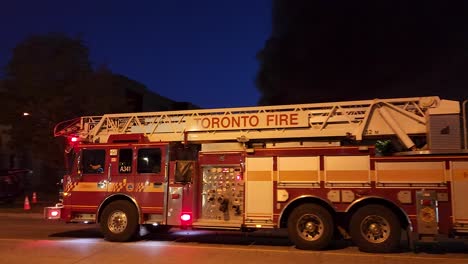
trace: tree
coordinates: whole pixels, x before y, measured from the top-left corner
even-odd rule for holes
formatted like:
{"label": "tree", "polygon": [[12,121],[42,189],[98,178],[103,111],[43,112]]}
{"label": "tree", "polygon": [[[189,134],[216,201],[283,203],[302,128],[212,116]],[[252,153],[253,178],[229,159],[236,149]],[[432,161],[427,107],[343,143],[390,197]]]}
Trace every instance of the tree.
{"label": "tree", "polygon": [[460,99],[465,95],[462,88],[468,85],[468,76],[464,73],[468,67],[468,60],[465,47],[468,42],[468,22],[464,18],[468,8],[463,1],[405,1],[401,0],[377,1],[316,1],[300,0],[296,1],[274,0],[272,37],[267,41],[265,46],[259,53],[260,70],[257,75],[257,87],[262,95],[259,104],[275,104],[300,103],[392,97],[438,95],[450,99]]}
{"label": "tree", "polygon": [[130,111],[129,107],[126,103],[125,89],[127,88],[121,80],[120,81],[119,75],[114,74],[105,66],[101,66],[92,74],[88,76],[77,84],[73,92],[72,100],[68,106],[78,110],[79,115],[74,116],[93,115],[101,115],[106,113],[121,112],[126,112]]}
{"label": "tree", "polygon": [[124,92],[126,88],[120,78],[105,67],[101,67],[96,71],[92,70],[88,49],[80,38],[71,38],[62,34],[50,34],[33,36],[27,38],[16,46],[13,51],[13,55],[6,68],[6,78],[2,83],[2,89],[1,104],[6,106],[0,114],[2,123],[11,124],[11,144],[17,153],[22,153],[23,160],[18,163],[34,167],[35,177],[39,177],[43,186],[54,186],[54,182],[63,174],[63,153],[65,141],[63,138],[54,138],[53,133],[54,126],[62,121],[85,115],[97,115],[109,112],[123,112],[128,109]]}
{"label": "tree", "polygon": [[2,118],[5,123],[11,124],[11,144],[18,153],[22,153],[23,158],[27,158],[31,162],[42,161],[39,168],[35,168],[35,172],[41,174],[41,181],[49,183],[56,179],[60,172],[59,168],[63,167],[63,140],[54,139],[52,133],[54,125],[58,122],[78,115],[82,109],[71,107],[69,102],[73,102],[74,90],[83,79],[89,79],[93,72],[90,64],[88,49],[80,39],[68,37],[62,34],[48,34],[50,35],[32,36],[19,43],[14,49],[11,59],[6,67],[4,85],[4,94],[1,103],[8,106],[2,112]]}

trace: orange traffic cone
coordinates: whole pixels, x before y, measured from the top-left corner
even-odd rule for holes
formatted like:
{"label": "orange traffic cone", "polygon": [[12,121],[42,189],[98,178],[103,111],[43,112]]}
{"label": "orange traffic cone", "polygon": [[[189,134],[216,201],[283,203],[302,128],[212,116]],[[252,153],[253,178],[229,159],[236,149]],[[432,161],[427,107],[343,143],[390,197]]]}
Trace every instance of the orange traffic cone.
{"label": "orange traffic cone", "polygon": [[24,210],[30,210],[31,208],[29,202],[28,196],[25,196],[24,205]]}
{"label": "orange traffic cone", "polygon": [[36,192],[33,192],[32,197],[32,202],[33,204],[37,203],[37,199]]}

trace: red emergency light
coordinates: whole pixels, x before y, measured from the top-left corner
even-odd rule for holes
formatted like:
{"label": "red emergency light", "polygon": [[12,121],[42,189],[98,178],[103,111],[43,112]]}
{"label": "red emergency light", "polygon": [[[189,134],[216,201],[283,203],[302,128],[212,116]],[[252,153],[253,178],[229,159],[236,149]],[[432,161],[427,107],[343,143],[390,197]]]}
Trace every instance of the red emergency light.
{"label": "red emergency light", "polygon": [[78,137],[73,136],[71,137],[70,138],[70,142],[78,142]]}
{"label": "red emergency light", "polygon": [[55,207],[47,207],[45,208],[44,209],[44,213],[46,217],[46,219],[60,219],[61,215],[61,208]]}
{"label": "red emergency light", "polygon": [[52,210],[54,211],[50,211],[49,214],[51,217],[55,217],[59,216],[59,211],[57,210]]}
{"label": "red emergency light", "polygon": [[421,205],[426,206],[431,206],[433,205],[433,201],[428,199],[425,199],[421,200]]}
{"label": "red emergency light", "polygon": [[191,223],[192,217],[191,213],[182,213],[180,216],[181,224],[184,225],[190,225]]}

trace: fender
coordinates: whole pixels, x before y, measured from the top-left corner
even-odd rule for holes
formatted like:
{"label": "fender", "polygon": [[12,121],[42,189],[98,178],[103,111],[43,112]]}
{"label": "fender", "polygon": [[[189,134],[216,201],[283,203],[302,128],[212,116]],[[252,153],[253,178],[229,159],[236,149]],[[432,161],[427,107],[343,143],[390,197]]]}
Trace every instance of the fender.
{"label": "fender", "polygon": [[349,213],[354,207],[363,202],[370,199],[383,201],[386,203],[393,205],[393,207],[398,209],[398,210],[405,218],[408,223],[409,230],[412,230],[412,223],[407,213],[400,208],[402,207],[400,207],[392,201],[386,198],[385,198],[378,196],[365,196],[367,197],[362,197],[354,201],[346,208],[345,213]]}
{"label": "fender", "polygon": [[285,211],[294,203],[299,200],[311,198],[311,199],[315,199],[319,200],[324,203],[328,205],[332,210],[336,211],[335,208],[332,203],[328,200],[322,198],[318,196],[312,195],[304,195],[297,197],[287,203],[283,208],[280,214],[279,215],[277,226],[279,228],[280,228],[281,222],[281,220]]}
{"label": "fender", "polygon": [[110,203],[114,199],[110,199],[113,198],[117,196],[121,196],[125,197],[129,200],[136,206],[138,213],[138,221],[140,224],[141,220],[141,212],[140,207],[135,199],[127,194],[123,193],[115,193],[105,198],[100,204],[97,211],[97,217],[96,222],[99,223],[101,212],[104,206]]}

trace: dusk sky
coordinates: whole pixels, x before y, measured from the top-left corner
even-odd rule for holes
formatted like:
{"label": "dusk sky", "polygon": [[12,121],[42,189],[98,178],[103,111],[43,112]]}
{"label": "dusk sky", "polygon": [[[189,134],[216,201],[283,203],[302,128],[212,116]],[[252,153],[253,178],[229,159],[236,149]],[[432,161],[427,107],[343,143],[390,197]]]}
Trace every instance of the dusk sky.
{"label": "dusk sky", "polygon": [[255,87],[254,80],[259,67],[255,57],[257,52],[262,48],[271,31],[271,0],[248,0],[226,1],[213,0],[197,1],[180,0],[164,1],[157,0],[147,1],[99,1],[82,0],[78,1],[20,1],[4,1],[0,10],[0,65],[5,66],[11,56],[11,51],[19,42],[32,35],[62,32],[72,37],[81,36],[90,51],[90,58],[94,66],[108,65],[113,73],[120,74],[146,85],[150,90],[176,101],[189,101],[204,108],[249,106],[257,105],[259,93]]}

